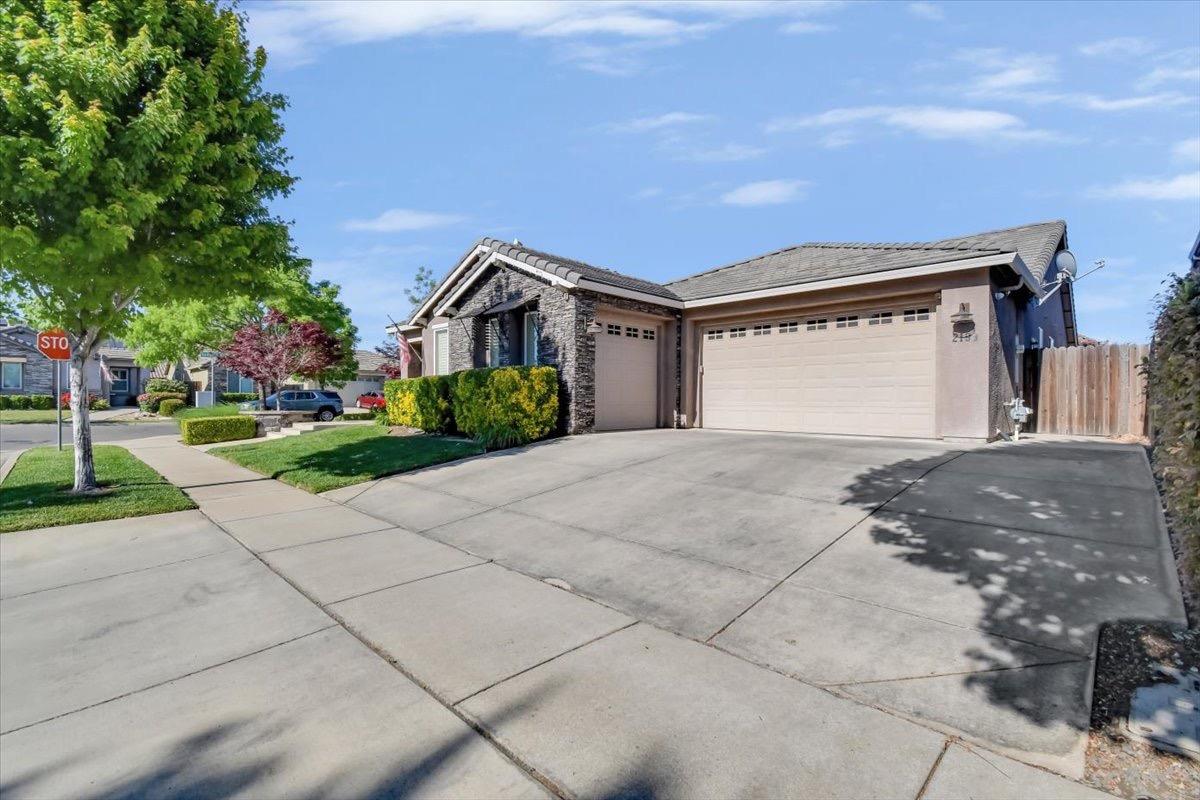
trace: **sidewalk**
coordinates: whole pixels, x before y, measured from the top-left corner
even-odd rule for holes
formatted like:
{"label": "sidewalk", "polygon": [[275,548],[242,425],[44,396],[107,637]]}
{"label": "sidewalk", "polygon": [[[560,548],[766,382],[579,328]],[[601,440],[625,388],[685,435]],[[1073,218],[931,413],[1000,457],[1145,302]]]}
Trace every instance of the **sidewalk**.
{"label": "sidewalk", "polygon": [[[145,555],[145,545],[130,538],[210,542],[215,551],[118,577],[87,577],[93,587],[124,582],[148,618],[122,630],[116,588],[62,600],[44,575],[27,596],[5,601],[5,699],[15,696],[17,679],[29,682],[45,707],[4,736],[3,782],[16,796],[128,790],[128,775],[183,775],[183,787],[231,787],[206,793],[264,796],[307,791],[344,796],[395,792],[418,774],[420,793],[457,796],[532,796],[549,790],[564,797],[782,796],[943,798],[964,796],[1100,798],[1102,793],[782,675],[374,516],[268,479],[164,436],[131,443],[129,449],[197,500],[201,511],[90,526],[86,536],[65,529],[60,538],[85,539],[111,556],[58,552],[77,571],[92,563],[108,573]],[[29,665],[12,676],[11,663],[39,664],[53,651],[63,674],[89,674],[88,696],[66,697]],[[475,512],[471,503],[447,494],[420,511],[431,518],[463,519]],[[73,619],[73,624],[70,635],[16,633],[36,619]],[[6,546],[3,553],[6,586],[36,563]],[[127,665],[165,661],[172,666],[154,674]],[[207,607],[203,621],[188,604]]]}

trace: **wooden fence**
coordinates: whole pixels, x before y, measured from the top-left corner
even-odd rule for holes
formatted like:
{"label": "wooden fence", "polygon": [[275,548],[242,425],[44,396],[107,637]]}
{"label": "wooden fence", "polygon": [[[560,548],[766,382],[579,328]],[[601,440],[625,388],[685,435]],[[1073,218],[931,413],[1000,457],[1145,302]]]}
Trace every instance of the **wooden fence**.
{"label": "wooden fence", "polygon": [[1035,429],[1043,433],[1110,436],[1131,435],[1146,435],[1148,431],[1146,385],[1141,366],[1149,351],[1149,345],[1125,344],[1041,349],[1039,376],[1036,386],[1036,406]]}

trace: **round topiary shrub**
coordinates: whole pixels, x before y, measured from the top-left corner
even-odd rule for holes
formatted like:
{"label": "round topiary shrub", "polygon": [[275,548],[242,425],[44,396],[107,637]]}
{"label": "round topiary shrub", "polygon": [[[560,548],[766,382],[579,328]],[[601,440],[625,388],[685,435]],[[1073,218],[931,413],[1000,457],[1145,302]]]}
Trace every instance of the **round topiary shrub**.
{"label": "round topiary shrub", "polygon": [[160,416],[168,417],[175,416],[173,415],[186,405],[184,402],[176,398],[168,398],[160,401],[158,412]]}

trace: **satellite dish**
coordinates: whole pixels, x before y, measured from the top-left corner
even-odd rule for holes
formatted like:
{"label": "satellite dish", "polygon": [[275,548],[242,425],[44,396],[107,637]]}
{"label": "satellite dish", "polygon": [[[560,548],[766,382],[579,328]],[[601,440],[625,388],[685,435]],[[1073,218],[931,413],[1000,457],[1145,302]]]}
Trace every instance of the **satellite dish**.
{"label": "satellite dish", "polygon": [[1073,254],[1068,250],[1062,250],[1057,253],[1055,257],[1055,264],[1060,280],[1072,280],[1076,277],[1077,271],[1077,262]]}

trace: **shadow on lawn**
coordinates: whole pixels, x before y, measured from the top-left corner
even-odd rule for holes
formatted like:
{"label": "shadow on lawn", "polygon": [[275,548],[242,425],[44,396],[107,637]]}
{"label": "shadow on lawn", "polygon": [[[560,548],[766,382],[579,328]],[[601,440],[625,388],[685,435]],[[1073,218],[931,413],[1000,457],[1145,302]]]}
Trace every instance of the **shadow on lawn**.
{"label": "shadow on lawn", "polygon": [[[398,717],[393,723],[402,729],[407,723],[410,734],[402,743],[410,752],[396,756],[393,764],[383,769],[384,756],[369,749],[360,760],[352,746],[345,762],[310,763],[326,757],[310,740],[298,747],[286,737],[301,722],[311,730],[316,720],[298,720],[285,710],[250,717],[232,718],[208,725],[176,738],[173,744],[153,748],[162,755],[145,761],[140,746],[125,752],[105,747],[105,739],[74,759],[64,758],[28,770],[10,770],[12,777],[0,784],[0,797],[13,798],[75,795],[108,800],[147,800],[165,798],[176,800],[221,800],[225,798],[283,796],[297,800],[332,798],[379,800],[415,796],[528,796],[527,785],[514,768],[509,771],[513,784],[486,790],[472,779],[475,773],[496,774],[504,758],[473,729],[454,719],[455,734],[442,738],[418,726],[425,715],[419,715],[415,725]],[[527,712],[531,698],[524,698],[489,717],[490,725]],[[338,719],[347,726],[347,736],[356,733],[354,715],[340,714]],[[122,731],[117,728],[106,741],[122,742]],[[142,719],[132,723],[153,728],[155,721]],[[64,771],[71,786],[60,783]],[[371,712],[367,725],[379,719]],[[554,691],[553,687],[542,686],[538,691]]]}
{"label": "shadow on lawn", "polygon": [[[903,503],[890,503],[867,520],[870,541],[907,566],[948,576],[949,585],[912,577],[892,600],[879,601],[903,611],[957,622],[962,613],[948,605],[968,603],[981,609],[971,626],[990,635],[991,648],[965,651],[975,670],[960,677],[971,693],[1045,728],[1064,724],[1077,731],[1087,728],[1086,672],[1048,666],[1055,663],[1087,661],[1091,656],[1100,623],[1141,613],[1156,619],[1175,615],[1161,549],[1139,545],[1131,530],[1128,545],[1096,540],[1107,535],[1093,526],[1122,522],[1129,513],[1120,500],[1096,502],[1107,487],[1097,485],[1094,492],[1080,491],[1082,484],[1057,486],[1057,481],[1015,480],[1011,475],[1013,453],[1024,459],[1067,458],[1062,445],[1027,443],[1015,448],[996,447],[974,451],[971,472],[938,467],[902,493]],[[878,481],[893,481],[895,463],[862,472],[847,490],[852,498],[870,499],[878,493]],[[1084,458],[1110,462],[1114,471],[1125,467],[1120,451],[1093,449]],[[1011,669],[1030,662],[1028,644],[1050,649],[1031,661],[1044,667]],[[905,582],[904,575],[890,572],[880,580]],[[974,596],[970,601],[955,587],[969,587]]]}

